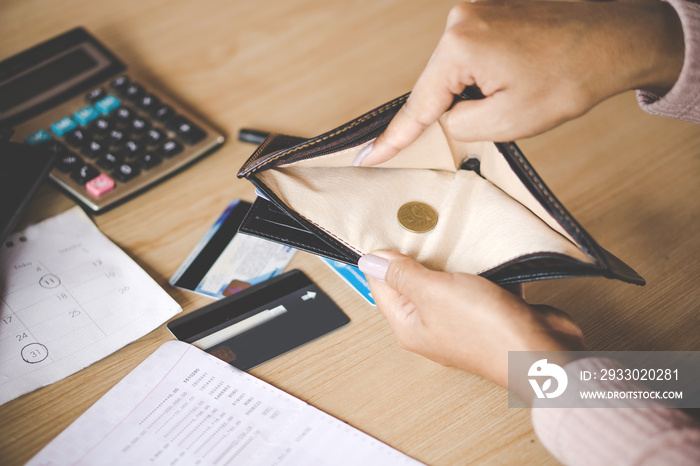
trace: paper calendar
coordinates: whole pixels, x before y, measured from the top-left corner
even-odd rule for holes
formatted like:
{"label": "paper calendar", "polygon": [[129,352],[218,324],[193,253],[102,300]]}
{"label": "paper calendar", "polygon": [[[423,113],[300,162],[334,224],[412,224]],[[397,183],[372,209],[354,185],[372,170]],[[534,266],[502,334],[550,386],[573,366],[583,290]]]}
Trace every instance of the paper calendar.
{"label": "paper calendar", "polygon": [[151,331],[182,310],[180,306],[124,252],[104,236],[80,208],[76,208],[32,226],[11,236],[0,248],[0,405],[35,389],[57,381],[101,359]]}

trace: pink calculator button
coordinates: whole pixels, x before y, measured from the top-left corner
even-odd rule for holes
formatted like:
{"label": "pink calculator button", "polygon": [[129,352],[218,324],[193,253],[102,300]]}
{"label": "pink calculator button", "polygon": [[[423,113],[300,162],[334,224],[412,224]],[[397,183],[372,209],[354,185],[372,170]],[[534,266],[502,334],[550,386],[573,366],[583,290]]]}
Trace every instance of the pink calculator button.
{"label": "pink calculator button", "polygon": [[89,194],[93,197],[97,199],[106,193],[114,189],[115,185],[114,180],[105,174],[100,174],[100,175],[86,183],[86,188]]}

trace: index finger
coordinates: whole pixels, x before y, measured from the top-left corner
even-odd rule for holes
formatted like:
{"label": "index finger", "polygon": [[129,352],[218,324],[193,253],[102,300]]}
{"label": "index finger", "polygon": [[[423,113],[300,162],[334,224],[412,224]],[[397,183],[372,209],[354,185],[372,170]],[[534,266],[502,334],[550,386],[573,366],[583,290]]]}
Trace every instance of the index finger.
{"label": "index finger", "polygon": [[391,121],[384,132],[375,140],[368,153],[361,157],[359,165],[366,166],[377,165],[390,159],[414,142],[423,132],[425,128],[437,120],[452,105],[455,95],[462,91],[465,85],[457,79],[456,65],[438,48],[416,83],[408,99]]}

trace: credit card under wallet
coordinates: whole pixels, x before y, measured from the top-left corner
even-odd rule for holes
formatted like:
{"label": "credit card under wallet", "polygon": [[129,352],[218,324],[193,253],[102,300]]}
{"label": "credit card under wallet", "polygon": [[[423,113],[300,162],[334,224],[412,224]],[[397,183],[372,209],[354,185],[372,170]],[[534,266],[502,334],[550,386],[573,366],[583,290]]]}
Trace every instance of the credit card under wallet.
{"label": "credit card under wallet", "polygon": [[324,335],[349,323],[350,319],[331,299],[300,270],[293,270],[222,299],[168,323],[167,327],[177,339],[194,345],[242,370],[248,370]]}

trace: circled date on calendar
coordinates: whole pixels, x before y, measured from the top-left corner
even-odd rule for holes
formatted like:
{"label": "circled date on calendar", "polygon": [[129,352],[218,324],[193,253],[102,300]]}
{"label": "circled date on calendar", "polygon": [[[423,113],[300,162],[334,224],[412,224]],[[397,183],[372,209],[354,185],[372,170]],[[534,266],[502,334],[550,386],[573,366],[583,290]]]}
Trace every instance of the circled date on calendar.
{"label": "circled date on calendar", "polygon": [[90,365],[146,334],[181,311],[180,306],[142,269],[126,254],[103,234],[79,207],[33,225],[19,233],[25,240],[12,240],[0,245],[0,268],[4,273],[0,296],[0,381],[0,405],[30,391],[57,381]]}

